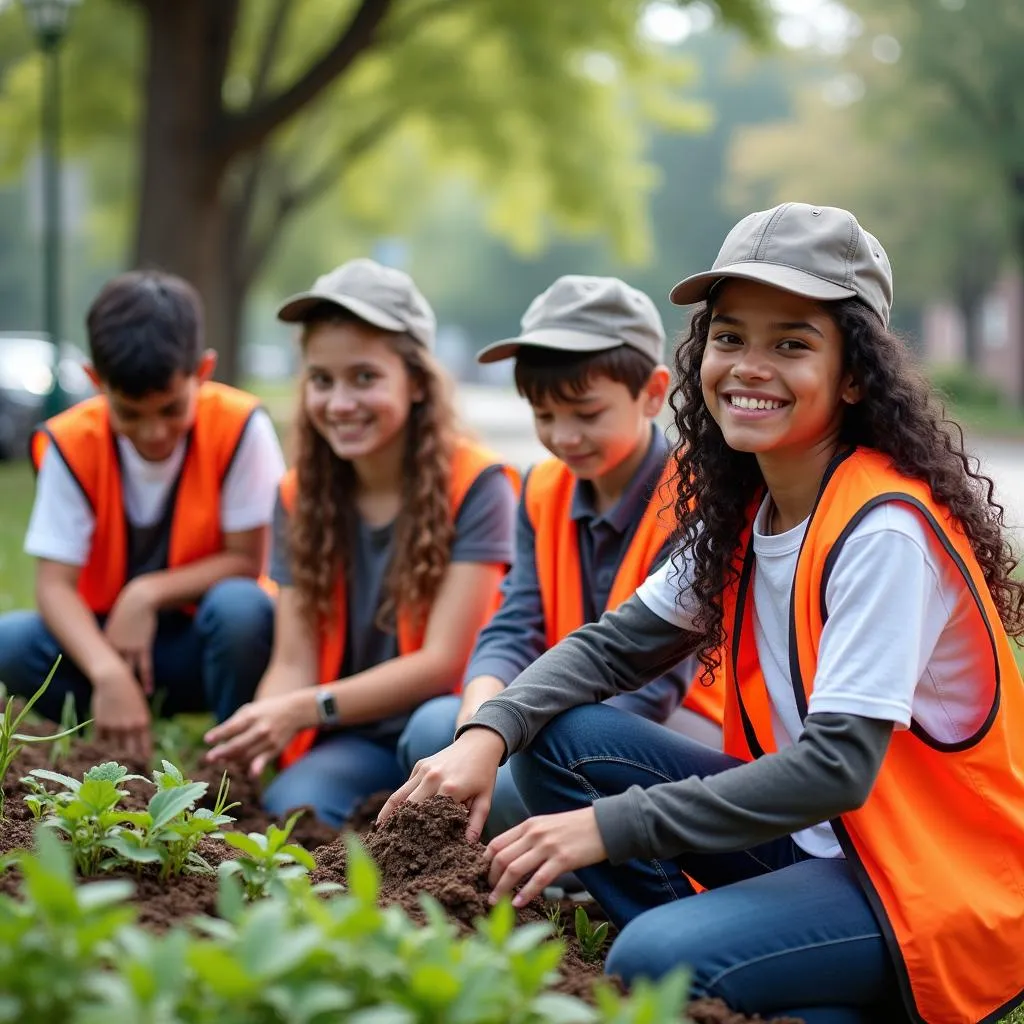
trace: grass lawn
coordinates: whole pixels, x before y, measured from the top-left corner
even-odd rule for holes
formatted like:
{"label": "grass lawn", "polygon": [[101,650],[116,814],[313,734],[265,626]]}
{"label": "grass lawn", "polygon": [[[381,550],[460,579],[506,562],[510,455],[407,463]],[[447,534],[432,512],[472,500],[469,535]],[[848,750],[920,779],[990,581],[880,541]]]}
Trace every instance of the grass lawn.
{"label": "grass lawn", "polygon": [[34,601],[34,561],[23,554],[22,545],[31,508],[34,486],[33,474],[28,461],[0,462],[0,560],[0,613],[17,608],[31,608]]}

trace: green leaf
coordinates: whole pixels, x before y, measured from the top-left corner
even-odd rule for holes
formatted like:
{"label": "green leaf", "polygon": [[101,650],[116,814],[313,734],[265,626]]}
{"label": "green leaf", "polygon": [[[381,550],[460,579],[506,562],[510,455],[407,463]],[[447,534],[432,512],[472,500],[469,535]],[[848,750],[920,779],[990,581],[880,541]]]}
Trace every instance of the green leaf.
{"label": "green leaf", "polygon": [[315,860],[308,850],[300,846],[294,844],[290,844],[280,849],[279,854],[285,854],[289,856],[295,861],[310,871],[315,870],[316,866]]}
{"label": "green leaf", "polygon": [[265,846],[259,841],[266,839],[258,833],[245,834],[234,832],[226,832],[223,839],[228,845],[245,853],[255,860],[262,860],[265,852]]}
{"label": "green leaf", "polygon": [[197,782],[172,789],[160,790],[151,798],[148,808],[153,820],[152,828],[158,828],[166,824],[179,814],[193,806],[206,792],[208,784],[204,782]]}
{"label": "green leaf", "polygon": [[70,736],[86,727],[93,720],[89,720],[73,727],[54,733],[43,735],[28,735],[15,733],[11,738],[27,744],[40,744],[52,742],[59,739]]}
{"label": "green leaf", "polygon": [[516,929],[506,942],[505,947],[510,954],[522,953],[537,948],[551,937],[551,925],[546,922],[535,922]]}
{"label": "green leaf", "polygon": [[57,783],[73,793],[77,793],[81,786],[81,782],[78,780],[63,774],[44,769],[33,769],[29,774],[31,777]]}
{"label": "green leaf", "polygon": [[347,865],[346,876],[350,893],[366,905],[375,905],[379,894],[379,873],[375,864],[358,839],[350,835],[346,838],[347,854]]}
{"label": "green leaf", "polygon": [[242,885],[234,875],[240,866],[238,861],[224,861],[218,867],[218,877],[217,912],[225,921],[236,922],[240,919],[245,907],[245,902]]}
{"label": "green leaf", "polygon": [[[559,993],[544,993],[533,998],[530,1003],[530,1010],[545,1024],[591,1024],[601,1019],[598,1013],[591,1007],[574,997]],[[666,1022],[672,1018],[665,1018]]]}
{"label": "green leaf", "polygon": [[77,891],[79,905],[84,909],[94,910],[122,903],[132,897],[135,891],[134,883],[120,878],[93,882],[80,886]]}
{"label": "green leaf", "polygon": [[417,1024],[417,1016],[413,1011],[397,1005],[389,1004],[357,1011],[346,1016],[346,1024]]}
{"label": "green leaf", "polygon": [[105,838],[101,844],[104,848],[112,850],[120,857],[132,863],[140,864],[159,863],[163,860],[160,852],[155,848],[140,846],[138,840],[128,838],[128,834],[123,833]]}

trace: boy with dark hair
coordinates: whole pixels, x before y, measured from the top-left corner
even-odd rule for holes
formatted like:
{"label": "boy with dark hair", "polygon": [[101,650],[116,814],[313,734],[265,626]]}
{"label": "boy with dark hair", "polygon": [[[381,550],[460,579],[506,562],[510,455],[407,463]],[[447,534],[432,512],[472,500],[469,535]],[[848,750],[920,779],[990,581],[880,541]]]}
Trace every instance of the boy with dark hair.
{"label": "boy with dark hair", "polygon": [[92,304],[87,317],[92,379],[100,393],[47,421],[32,437],[31,455],[39,477],[24,550],[37,558],[37,612],[14,612],[0,617],[0,680],[14,693],[27,696],[37,688],[61,651],[62,665],[36,708],[49,719],[59,719],[67,693],[73,694],[79,719],[93,717],[97,734],[121,746],[128,755],[149,756],[152,694],[162,714],[210,709],[222,720],[251,698],[269,657],[273,615],[271,602],[256,582],[263,565],[276,487],[285,466],[273,425],[254,397],[211,380],[217,356],[204,348],[201,301],[193,288],[180,278],[157,272],[130,272],[109,281]]}
{"label": "boy with dark hair", "polygon": [[[671,376],[661,360],[665,336],[661,319],[650,297],[615,278],[563,276],[532,303],[523,318],[521,336],[486,347],[477,358],[484,363],[515,357],[516,389],[531,403],[538,438],[554,457],[533,467],[526,479],[518,513],[515,562],[503,585],[503,602],[497,614],[482,631],[469,664],[461,697],[439,697],[415,711],[399,745],[404,770],[451,743],[456,727],[469,720],[484,701],[497,695],[541,654],[571,632],[623,602],[669,554],[672,530],[661,511],[668,498],[658,492],[673,472],[667,440],[655,421],[665,402]],[[611,698],[609,704],[663,723],[719,747],[722,697],[718,687],[691,686],[696,666],[690,658],[640,690]],[[506,766],[500,771],[487,827],[492,834],[503,832],[528,816]]]}

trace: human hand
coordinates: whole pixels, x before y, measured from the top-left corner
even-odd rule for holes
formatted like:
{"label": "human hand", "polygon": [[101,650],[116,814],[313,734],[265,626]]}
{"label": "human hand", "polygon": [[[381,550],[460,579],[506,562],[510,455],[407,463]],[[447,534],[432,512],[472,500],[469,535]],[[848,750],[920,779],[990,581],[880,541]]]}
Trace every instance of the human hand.
{"label": "human hand", "polygon": [[598,863],[607,858],[607,852],[597,825],[596,813],[591,805],[573,811],[532,817],[492,840],[486,849],[491,861],[489,881],[493,888],[489,898],[489,903],[495,904],[526,877],[527,882],[512,900],[514,906],[522,907],[538,896],[562,874]]}
{"label": "human hand", "polygon": [[456,718],[456,729],[460,728],[475,716],[481,705],[486,701],[504,692],[505,687],[503,682],[496,677],[484,675],[476,677],[468,682],[462,694],[461,705]]}
{"label": "human hand", "polygon": [[486,727],[477,727],[466,732],[450,746],[416,763],[409,779],[388,800],[378,815],[377,824],[385,822],[398,806],[405,801],[420,803],[435,795],[447,795],[470,810],[466,838],[470,843],[478,840],[489,812],[498,767],[505,752],[505,742],[498,733]]}
{"label": "human hand", "polygon": [[230,718],[207,732],[203,738],[211,747],[204,757],[204,763],[231,761],[247,762],[250,775],[256,776],[283,751],[296,732],[305,727],[314,726],[318,723],[314,688],[308,687],[303,690],[264,698],[244,705]]}
{"label": "human hand", "polygon": [[110,661],[103,664],[90,674],[92,685],[92,716],[98,741],[107,743],[133,757],[148,760],[152,752],[151,713],[145,696],[129,665],[120,656],[112,655]]}
{"label": "human hand", "polygon": [[144,576],[131,581],[122,589],[106,621],[103,631],[110,644],[124,660],[140,682],[146,696],[153,693],[152,649],[157,629],[157,607]]}

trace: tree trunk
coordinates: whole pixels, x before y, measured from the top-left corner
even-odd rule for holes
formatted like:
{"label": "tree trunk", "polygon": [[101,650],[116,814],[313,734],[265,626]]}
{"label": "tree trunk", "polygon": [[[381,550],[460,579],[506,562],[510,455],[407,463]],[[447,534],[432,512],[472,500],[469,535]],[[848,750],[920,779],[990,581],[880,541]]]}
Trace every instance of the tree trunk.
{"label": "tree trunk", "polygon": [[964,356],[966,364],[971,370],[978,370],[981,348],[981,316],[986,290],[967,287],[962,285],[957,291],[956,302],[963,323],[964,337]]}
{"label": "tree trunk", "polygon": [[226,169],[214,143],[222,122],[221,81],[237,10],[233,0],[148,0],[143,5],[147,26],[147,76],[145,87],[147,105],[143,119],[141,184],[134,259],[138,266],[156,267],[185,277],[199,289],[206,306],[206,342],[219,352],[219,378],[230,381],[237,379],[240,311],[244,296],[232,294],[226,274],[228,240],[221,191]]}

